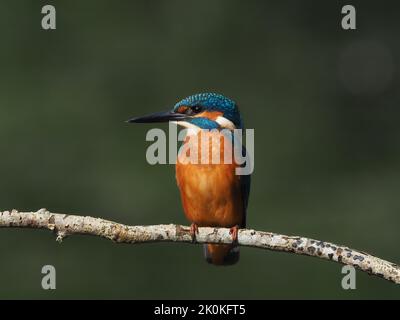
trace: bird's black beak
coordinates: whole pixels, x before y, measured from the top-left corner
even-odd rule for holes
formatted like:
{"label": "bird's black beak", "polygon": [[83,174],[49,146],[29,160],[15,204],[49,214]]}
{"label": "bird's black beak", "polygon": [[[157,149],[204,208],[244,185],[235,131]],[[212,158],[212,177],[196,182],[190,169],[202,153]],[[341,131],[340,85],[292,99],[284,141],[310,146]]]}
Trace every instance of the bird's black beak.
{"label": "bird's black beak", "polygon": [[172,112],[173,111],[169,111],[165,112],[160,112],[147,115],[139,117],[135,117],[128,120],[125,122],[132,123],[155,123],[173,121],[182,121],[188,118],[188,116],[184,114]]}

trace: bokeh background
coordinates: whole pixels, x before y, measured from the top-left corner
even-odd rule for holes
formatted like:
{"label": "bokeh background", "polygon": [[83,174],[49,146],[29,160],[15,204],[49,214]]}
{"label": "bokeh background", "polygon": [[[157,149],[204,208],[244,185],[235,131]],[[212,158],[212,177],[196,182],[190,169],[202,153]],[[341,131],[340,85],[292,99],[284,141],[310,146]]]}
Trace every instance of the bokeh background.
{"label": "bokeh background", "polygon": [[[0,210],[13,209],[33,211],[44,207],[56,212],[96,216],[132,225],[167,223],[187,224],[182,211],[172,165],[149,166],[145,160],[147,126],[124,124],[130,116],[171,108],[177,100],[194,93],[208,91],[222,93],[238,101],[247,127],[255,129],[255,169],[249,206],[248,226],[255,229],[309,237],[340,243],[369,252],[394,262],[400,262],[399,243],[400,206],[399,91],[400,23],[398,2],[350,1],[357,9],[357,30],[345,31],[340,27],[342,1],[185,1],[181,0],[147,1],[33,1],[1,1],[0,101]],[[204,263],[201,246],[174,244],[118,245],[102,239],[83,236],[69,237],[60,246],[49,231],[0,229],[0,298],[254,298],[258,299],[275,298],[400,298],[400,289],[389,282],[357,272],[357,289],[346,291],[341,288],[341,265],[308,257],[243,248],[240,263],[234,267],[218,268]],[[52,3],[57,9],[57,30],[48,32],[41,29],[41,6]],[[57,272],[57,290],[41,290],[41,267],[46,264],[55,265]]]}

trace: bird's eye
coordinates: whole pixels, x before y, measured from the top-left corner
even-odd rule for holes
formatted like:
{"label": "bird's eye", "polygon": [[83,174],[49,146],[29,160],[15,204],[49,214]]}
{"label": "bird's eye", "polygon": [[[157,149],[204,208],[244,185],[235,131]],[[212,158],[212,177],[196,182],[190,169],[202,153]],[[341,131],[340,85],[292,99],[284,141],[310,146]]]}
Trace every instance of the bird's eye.
{"label": "bird's eye", "polygon": [[200,106],[194,106],[190,109],[192,109],[193,113],[200,113],[198,112],[202,111],[202,107]]}

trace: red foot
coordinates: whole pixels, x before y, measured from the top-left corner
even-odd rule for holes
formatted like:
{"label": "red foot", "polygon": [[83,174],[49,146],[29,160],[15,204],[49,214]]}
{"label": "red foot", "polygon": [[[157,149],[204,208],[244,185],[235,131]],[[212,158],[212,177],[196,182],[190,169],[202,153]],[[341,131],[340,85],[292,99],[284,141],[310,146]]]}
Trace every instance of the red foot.
{"label": "red foot", "polygon": [[190,227],[190,232],[192,239],[193,242],[197,241],[196,240],[196,234],[198,234],[199,230],[198,232],[198,228],[197,224],[193,223],[192,223]]}
{"label": "red foot", "polygon": [[232,242],[235,243],[238,241],[238,235],[239,227],[240,226],[236,225],[230,228],[230,232],[229,232],[232,236]]}

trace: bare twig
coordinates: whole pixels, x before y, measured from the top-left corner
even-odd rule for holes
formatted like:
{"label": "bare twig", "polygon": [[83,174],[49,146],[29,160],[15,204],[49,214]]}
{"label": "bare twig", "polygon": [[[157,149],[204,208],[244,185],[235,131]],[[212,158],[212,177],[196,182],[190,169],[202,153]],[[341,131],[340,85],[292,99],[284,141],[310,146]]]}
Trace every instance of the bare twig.
{"label": "bare twig", "polygon": [[[68,235],[77,234],[92,235],[102,237],[120,243],[171,242],[180,242],[193,243],[189,227],[177,225],[129,226],[102,219],[85,216],[52,213],[43,208],[36,212],[19,212],[15,210],[0,212],[0,227],[30,228],[47,229],[55,232],[59,242]],[[378,276],[400,285],[400,267],[397,265],[366,253],[331,243],[295,236],[289,236],[247,229],[240,229],[238,236],[238,242],[241,246],[245,246],[292,253],[311,256],[338,262],[344,264],[353,266],[372,275]],[[205,227],[199,229],[196,239],[196,243],[229,243],[233,240],[227,228],[215,228]]]}

